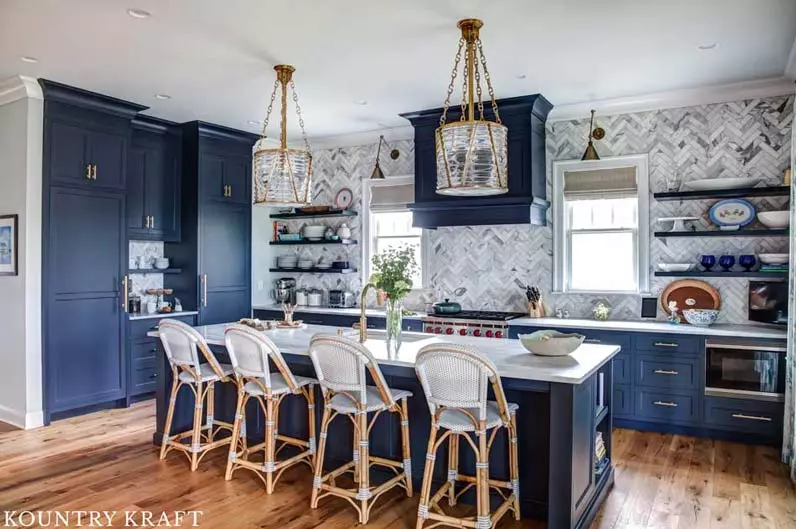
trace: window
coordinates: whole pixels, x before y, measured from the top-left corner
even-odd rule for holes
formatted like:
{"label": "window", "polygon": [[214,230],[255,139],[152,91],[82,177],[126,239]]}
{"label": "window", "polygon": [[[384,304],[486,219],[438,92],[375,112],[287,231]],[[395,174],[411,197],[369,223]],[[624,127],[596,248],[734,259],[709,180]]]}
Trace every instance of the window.
{"label": "window", "polygon": [[554,167],[555,262],[554,275],[555,290],[566,292],[592,292],[639,293],[649,291],[648,257],[649,253],[648,193],[646,155],[584,162],[555,162]]}
{"label": "window", "polygon": [[418,289],[424,286],[424,242],[423,229],[412,227],[412,212],[406,207],[413,201],[414,193],[413,177],[392,177],[382,180],[366,180],[364,187],[363,207],[365,214],[363,256],[365,279],[371,275],[371,260],[374,255],[388,248],[409,245],[415,249],[415,257],[419,270],[413,280],[413,288]]}

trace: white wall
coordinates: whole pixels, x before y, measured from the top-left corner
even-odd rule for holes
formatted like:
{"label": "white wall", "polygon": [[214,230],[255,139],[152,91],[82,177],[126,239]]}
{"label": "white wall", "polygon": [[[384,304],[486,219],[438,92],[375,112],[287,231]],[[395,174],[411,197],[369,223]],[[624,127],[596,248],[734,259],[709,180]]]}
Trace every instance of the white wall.
{"label": "white wall", "polygon": [[41,309],[42,164],[43,122],[43,101],[40,87],[33,78],[15,77],[0,83],[0,215],[19,214],[19,276],[0,276],[0,377],[0,420],[25,428],[42,426]]}
{"label": "white wall", "polygon": [[272,288],[271,275],[268,271],[270,267],[274,266],[272,253],[268,242],[272,240],[273,222],[269,217],[271,209],[261,206],[255,206],[252,210],[252,306],[258,306],[267,305],[273,302],[269,293]]}

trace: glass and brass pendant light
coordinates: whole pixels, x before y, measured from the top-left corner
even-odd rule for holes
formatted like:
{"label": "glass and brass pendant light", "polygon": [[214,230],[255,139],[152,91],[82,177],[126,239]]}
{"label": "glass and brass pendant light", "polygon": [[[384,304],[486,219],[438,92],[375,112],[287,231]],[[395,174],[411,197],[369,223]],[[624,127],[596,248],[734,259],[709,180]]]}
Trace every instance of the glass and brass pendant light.
{"label": "glass and brass pendant light", "polygon": [[[301,112],[292,76],[295,68],[289,65],[276,65],[274,69],[277,76],[264,121],[260,140],[256,144],[253,156],[254,178],[254,204],[281,207],[303,207],[311,204],[311,193],[312,159]],[[305,148],[301,149],[287,147],[287,87],[291,89]],[[266,143],[266,131],[278,90],[281,91],[281,123],[280,146],[276,148],[269,148]]]}
{"label": "glass and brass pendant light", "polygon": [[[479,34],[484,22],[478,19],[465,19],[458,22],[461,34],[439,127],[436,132],[437,193],[443,195],[478,196],[502,194],[508,192],[507,177],[507,128],[501,122]],[[457,121],[446,122],[451,99],[454,89],[463,52],[465,57],[462,87],[461,118]],[[483,75],[491,103],[493,121],[485,118],[481,79]]]}

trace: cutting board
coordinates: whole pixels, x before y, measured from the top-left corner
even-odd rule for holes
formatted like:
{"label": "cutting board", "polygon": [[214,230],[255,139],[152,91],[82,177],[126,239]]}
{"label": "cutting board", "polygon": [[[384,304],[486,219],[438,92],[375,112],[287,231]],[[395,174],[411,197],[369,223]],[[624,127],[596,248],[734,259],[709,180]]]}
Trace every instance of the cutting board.
{"label": "cutting board", "polygon": [[721,307],[721,296],[717,289],[711,285],[703,281],[690,279],[673,281],[665,288],[660,297],[662,308],[667,314],[671,314],[668,305],[670,301],[677,301],[677,313],[682,315],[682,310],[687,309],[702,309],[719,310]]}

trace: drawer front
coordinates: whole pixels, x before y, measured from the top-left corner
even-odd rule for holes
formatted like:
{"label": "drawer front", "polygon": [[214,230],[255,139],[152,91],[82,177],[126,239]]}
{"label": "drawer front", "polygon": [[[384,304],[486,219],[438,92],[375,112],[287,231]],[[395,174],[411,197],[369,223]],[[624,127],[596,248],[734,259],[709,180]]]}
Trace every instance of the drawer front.
{"label": "drawer front", "polygon": [[158,343],[156,339],[150,338],[150,340],[133,343],[129,346],[131,360],[135,363],[136,361],[156,358]]}
{"label": "drawer front", "polygon": [[273,310],[253,309],[253,317],[259,319],[263,320],[267,320],[282,319],[283,315],[282,311]]}
{"label": "drawer front", "polygon": [[657,335],[651,334],[637,334],[635,337],[635,349],[639,351],[645,351],[678,353],[697,354],[703,349],[702,343],[703,339],[697,336],[684,336],[672,334],[661,334]]}
{"label": "drawer front", "polygon": [[633,396],[631,387],[627,385],[615,385],[613,391],[613,398],[612,403],[613,415],[617,417],[627,417],[633,414]]}
{"label": "drawer front", "polygon": [[628,353],[620,353],[613,358],[613,379],[615,384],[630,384],[632,381],[632,365],[633,357]]}
{"label": "drawer front", "polygon": [[780,403],[756,401],[715,397],[705,397],[704,406],[704,421],[707,426],[735,431],[743,431],[757,434],[768,437],[781,437],[783,425],[784,404]]}
{"label": "drawer front", "polygon": [[665,388],[687,390],[696,390],[700,386],[699,381],[700,371],[698,358],[691,358],[674,355],[639,355],[634,358],[635,383],[639,386],[646,386],[658,388]]}
{"label": "drawer front", "polygon": [[[421,320],[417,319],[403,319],[402,327],[404,331],[417,332],[423,332],[423,324]],[[385,325],[386,328],[386,322]]]}
{"label": "drawer front", "polygon": [[636,389],[635,412],[637,419],[661,422],[687,423],[696,421],[699,417],[698,410],[698,399],[696,395],[676,394],[660,391]]}
{"label": "drawer front", "polygon": [[132,384],[132,389],[130,393],[134,395],[150,392],[155,390],[157,375],[156,362],[155,358],[134,360],[131,380]]}
{"label": "drawer front", "polygon": [[[586,336],[585,343],[591,343],[605,345],[617,345],[621,347],[621,352],[628,354],[631,352],[631,335],[623,333],[603,332],[596,332],[592,330],[578,330],[568,332],[577,332]],[[566,330],[562,330],[562,332],[567,332]]]}
{"label": "drawer front", "polygon": [[[130,326],[129,339],[133,342],[151,340],[152,338],[147,336],[147,333],[153,330],[157,330],[157,326],[160,320],[156,318],[151,319],[135,320],[130,321]],[[187,315],[189,316],[184,316],[169,318],[167,319],[177,320],[192,326],[195,325],[195,315]]]}

